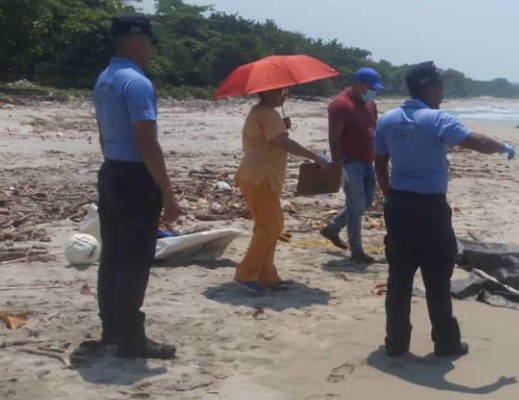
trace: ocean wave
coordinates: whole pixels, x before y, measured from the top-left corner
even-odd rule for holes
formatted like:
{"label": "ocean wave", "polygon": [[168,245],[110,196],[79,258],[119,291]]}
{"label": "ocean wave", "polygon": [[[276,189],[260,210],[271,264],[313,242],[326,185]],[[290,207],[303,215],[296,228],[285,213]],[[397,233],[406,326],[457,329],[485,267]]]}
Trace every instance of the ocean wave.
{"label": "ocean wave", "polygon": [[478,104],[470,106],[465,106],[449,108],[445,108],[446,111],[455,116],[463,120],[482,120],[500,122],[519,122],[519,103],[501,103],[497,104]]}

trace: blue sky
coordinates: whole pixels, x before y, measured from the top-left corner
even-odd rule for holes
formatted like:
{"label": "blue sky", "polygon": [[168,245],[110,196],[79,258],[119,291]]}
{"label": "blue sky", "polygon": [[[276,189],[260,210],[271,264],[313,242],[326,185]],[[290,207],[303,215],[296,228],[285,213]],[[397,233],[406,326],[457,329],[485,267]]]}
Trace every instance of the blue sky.
{"label": "blue sky", "polygon": [[[371,51],[373,60],[385,59],[396,65],[433,59],[440,68],[454,68],[475,79],[488,80],[500,77],[519,83],[519,1],[515,0],[373,0],[369,1],[349,0],[183,0],[186,4],[213,5],[215,10],[230,13],[237,13],[244,18],[260,21],[272,18],[281,29],[298,32],[312,38],[336,39],[348,46],[357,47]],[[143,0],[142,5],[146,11],[151,12],[154,0]]]}

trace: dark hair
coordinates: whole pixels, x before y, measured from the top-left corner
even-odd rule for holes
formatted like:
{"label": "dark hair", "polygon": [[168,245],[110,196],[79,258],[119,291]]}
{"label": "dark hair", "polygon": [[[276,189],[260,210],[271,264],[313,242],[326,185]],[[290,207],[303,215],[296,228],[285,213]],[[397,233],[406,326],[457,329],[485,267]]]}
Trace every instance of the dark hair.
{"label": "dark hair", "polygon": [[416,99],[420,98],[422,94],[423,90],[427,87],[413,86],[409,86],[408,84],[408,91],[411,98]]}

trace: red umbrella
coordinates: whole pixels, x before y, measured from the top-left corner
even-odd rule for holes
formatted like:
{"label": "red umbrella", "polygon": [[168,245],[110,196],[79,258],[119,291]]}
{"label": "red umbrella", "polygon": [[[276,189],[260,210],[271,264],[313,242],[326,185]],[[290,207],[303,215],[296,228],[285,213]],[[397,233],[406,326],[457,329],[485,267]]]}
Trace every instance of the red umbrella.
{"label": "red umbrella", "polygon": [[237,67],[224,81],[214,93],[214,98],[219,98],[250,94],[256,93],[268,90],[277,89],[327,78],[335,76],[339,74],[336,70],[319,60],[306,55],[280,55],[276,56],[269,56],[248,64]]}

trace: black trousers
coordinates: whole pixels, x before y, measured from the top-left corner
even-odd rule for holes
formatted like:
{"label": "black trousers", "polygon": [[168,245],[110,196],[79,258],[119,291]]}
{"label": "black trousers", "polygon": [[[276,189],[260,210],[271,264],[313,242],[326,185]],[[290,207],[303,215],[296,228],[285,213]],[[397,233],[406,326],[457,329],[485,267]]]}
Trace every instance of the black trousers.
{"label": "black trousers", "polygon": [[100,265],[98,273],[98,302],[104,341],[130,347],[141,345],[146,341],[144,326],[145,315],[140,310],[143,304],[150,269],[154,260],[160,212],[162,207],[160,191],[147,171],[143,163],[125,162],[106,160],[98,173],[99,211],[102,246]]}
{"label": "black trousers", "polygon": [[389,276],[387,286],[386,309],[386,335],[385,344],[388,349],[399,351],[409,349],[412,326],[410,322],[411,300],[414,275],[419,267],[425,284],[427,305],[432,328],[432,338],[436,348],[444,349],[458,346],[460,341],[460,332],[458,323],[452,313],[452,303],[450,291],[450,279],[452,275],[456,253],[456,239],[451,220],[451,210],[444,195],[429,195],[391,190],[384,207],[384,211],[387,233],[385,240],[386,257],[389,264]]}

